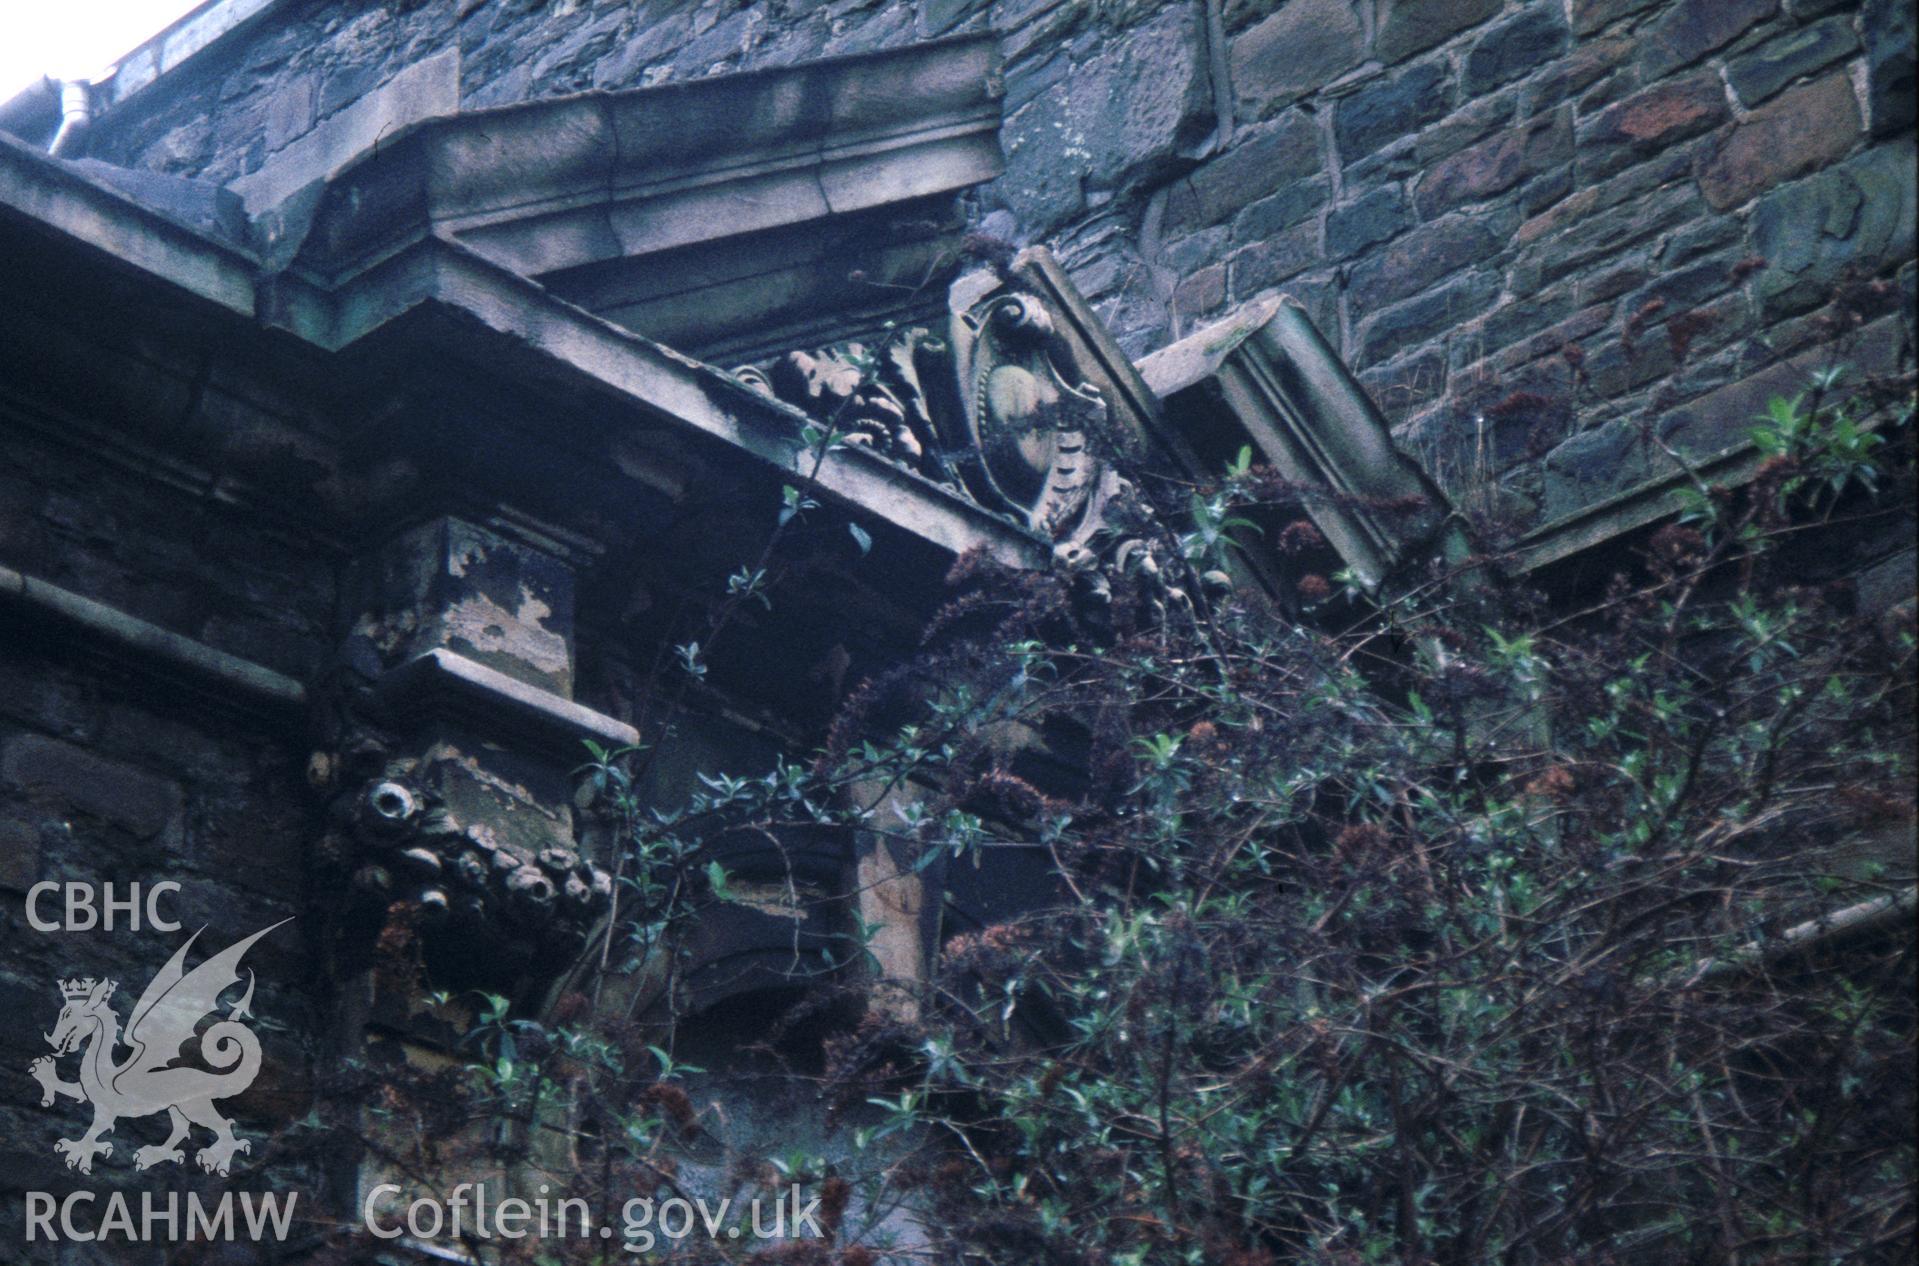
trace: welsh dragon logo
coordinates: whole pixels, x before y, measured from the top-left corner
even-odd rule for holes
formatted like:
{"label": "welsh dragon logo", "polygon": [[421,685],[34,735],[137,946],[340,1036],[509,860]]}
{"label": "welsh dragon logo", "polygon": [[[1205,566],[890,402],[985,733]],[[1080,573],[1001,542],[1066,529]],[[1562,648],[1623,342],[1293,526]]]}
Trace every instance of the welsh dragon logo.
{"label": "welsh dragon logo", "polygon": [[[248,937],[188,971],[184,960],[199,934],[197,930],[154,977],[133,1007],[124,1036],[110,1002],[118,983],[89,978],[60,981],[65,1002],[52,1034],[45,1035],[55,1054],[34,1059],[28,1070],[43,1088],[42,1107],[63,1096],[90,1103],[95,1113],[90,1127],[80,1139],[59,1139],[54,1146],[69,1168],[90,1174],[95,1157],[111,1155],[113,1144],[102,1140],[120,1118],[169,1113],[171,1133],[163,1143],[138,1148],[134,1160],[142,1170],[163,1162],[184,1163],[183,1144],[196,1124],[214,1133],[214,1141],[198,1150],[199,1165],[209,1172],[227,1176],[236,1153],[250,1151],[250,1143],[233,1135],[233,1123],[214,1109],[213,1102],[239,1094],[253,1082],[262,1064],[259,1038],[241,1021],[249,1016],[255,982],[249,969],[244,995],[198,1037],[199,1051],[208,1068],[178,1065],[183,1046],[194,1039],[200,1022],[216,1013],[220,996],[239,981],[239,962],[253,943],[290,920],[283,920]],[[78,1081],[61,1081],[54,1061],[80,1049]],[[115,1054],[123,1044],[131,1053],[116,1063]]]}

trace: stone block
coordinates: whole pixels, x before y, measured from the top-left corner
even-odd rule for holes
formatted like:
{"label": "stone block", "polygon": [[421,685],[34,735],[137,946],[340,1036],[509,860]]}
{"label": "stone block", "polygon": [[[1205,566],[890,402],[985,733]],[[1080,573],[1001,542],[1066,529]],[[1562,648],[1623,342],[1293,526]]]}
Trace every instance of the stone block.
{"label": "stone block", "polygon": [[1408,296],[1461,269],[1491,257],[1501,249],[1502,243],[1481,221],[1456,214],[1415,229],[1360,261],[1352,270],[1348,292],[1358,318]]}
{"label": "stone block", "polygon": [[1585,90],[1623,65],[1633,51],[1634,43],[1629,35],[1616,35],[1579,42],[1571,51],[1525,85],[1524,91],[1531,113],[1548,109]]}
{"label": "stone block", "polygon": [[1464,60],[1462,79],[1464,90],[1472,94],[1484,93],[1541,67],[1564,51],[1570,34],[1563,13],[1557,5],[1536,5],[1490,29],[1478,39]]}
{"label": "stone block", "polygon": [[1583,180],[1599,180],[1669,148],[1674,144],[1707,131],[1723,122],[1729,114],[1719,77],[1709,71],[1662,83],[1611,105],[1580,130],[1577,161]]}
{"label": "stone block", "polygon": [[1568,316],[1573,310],[1577,297],[1572,286],[1563,284],[1543,292],[1512,296],[1481,319],[1461,331],[1461,337],[1453,340],[1452,361],[1455,366],[1466,365],[1533,335]]}
{"label": "stone block", "polygon": [[1584,386],[1593,397],[1609,400],[1626,395],[1670,374],[1677,366],[1677,359],[1668,339],[1656,330],[1642,330],[1630,343],[1619,339],[1602,344],[1588,356],[1584,364]]}
{"label": "stone block", "polygon": [[1352,164],[1385,145],[1445,116],[1451,106],[1452,84],[1444,63],[1429,61],[1413,66],[1390,78],[1367,86],[1338,102],[1334,111],[1334,134],[1342,164]]}
{"label": "stone block", "polygon": [[1175,288],[1173,295],[1173,305],[1176,313],[1183,317],[1195,317],[1211,312],[1225,303],[1227,268],[1222,264],[1215,264],[1200,270],[1182,280]]}
{"label": "stone block", "polygon": [[368,93],[274,155],[272,162],[230,182],[230,187],[244,199],[250,214],[257,215],[277,206],[303,187],[332,175],[383,139],[422,119],[452,113],[459,108],[459,53],[454,48],[409,65],[376,91]]}
{"label": "stone block", "polygon": [[1709,204],[1717,211],[1738,206],[1771,187],[1826,166],[1846,154],[1858,140],[1862,122],[1851,81],[1842,71],[1782,93],[1732,128],[1700,157],[1697,180]]}
{"label": "stone block", "polygon": [[1412,413],[1438,399],[1444,394],[1447,381],[1446,357],[1441,350],[1434,348],[1390,364],[1369,369],[1357,376],[1391,424],[1408,418]]}
{"label": "stone block", "polygon": [[1206,53],[1204,22],[1198,6],[1175,6],[1077,66],[1068,80],[1068,125],[1087,154],[1081,163],[1092,188],[1118,188],[1158,181],[1203,153],[1218,126]]}
{"label": "stone block", "polygon": [[1307,222],[1276,236],[1249,246],[1231,258],[1231,281],[1233,294],[1243,300],[1301,272],[1319,262],[1317,225]]}
{"label": "stone block", "polygon": [[1432,219],[1450,209],[1484,201],[1572,157],[1571,111],[1563,107],[1551,115],[1499,133],[1451,157],[1429,170],[1416,187],[1415,201],[1423,218]]}
{"label": "stone block", "polygon": [[1235,244],[1254,242],[1268,237],[1312,214],[1325,205],[1330,195],[1330,180],[1323,175],[1309,179],[1290,182],[1282,186],[1278,192],[1246,207],[1233,219],[1231,237]]}
{"label": "stone block", "polygon": [[1800,77],[1820,70],[1857,50],[1858,42],[1846,17],[1832,16],[1798,30],[1787,32],[1750,51],[1727,60],[1726,77],[1743,105],[1754,106]]}
{"label": "stone block", "polygon": [[313,127],[317,117],[315,80],[310,76],[302,75],[277,84],[272,92],[267,105],[265,124],[266,147],[270,153],[279,150],[306,133]]}
{"label": "stone block", "polygon": [[1574,514],[1609,496],[1627,490],[1654,473],[1646,457],[1637,421],[1622,417],[1569,438],[1550,451],[1544,460],[1541,517],[1547,523]]}
{"label": "stone block", "polygon": [[1670,5],[1641,33],[1638,60],[1642,72],[1650,79],[1686,65],[1732,42],[1755,24],[1777,13],[1779,0],[1680,0]]}
{"label": "stone block", "polygon": [[[1610,321],[1613,311],[1613,304],[1602,302],[1580,309],[1565,319],[1502,348],[1491,360],[1495,372],[1503,373],[1550,356],[1564,366],[1564,354],[1570,345],[1583,345],[1583,341],[1604,328]],[[1569,365],[1564,369],[1569,380],[1573,375]]]}
{"label": "stone block", "polygon": [[1353,202],[1328,212],[1325,222],[1326,249],[1329,255],[1336,258],[1350,255],[1390,239],[1413,224],[1414,219],[1410,205],[1401,186],[1393,185],[1374,190]]}
{"label": "stone block", "polygon": [[1158,262],[1178,275],[1188,275],[1222,258],[1227,252],[1229,230],[1224,226],[1215,226],[1175,238],[1164,245]]}
{"label": "stone block", "polygon": [[991,188],[1030,232],[1045,234],[1080,213],[1085,204],[1081,180],[1081,160],[1069,158],[1065,151],[1077,142],[1067,134],[1067,105],[1064,93],[1046,93],[1008,117],[1001,128],[1001,141],[1006,160],[1005,173]]}
{"label": "stone block", "polygon": [[1170,191],[1166,215],[1168,232],[1188,232],[1227,221],[1242,208],[1271,195],[1287,183],[1317,175],[1321,169],[1319,130],[1310,117],[1295,111],[1255,132],[1240,133],[1231,149],[1201,166]]}
{"label": "stone block", "polygon": [[1915,241],[1915,153],[1910,146],[1879,146],[1812,178],[1787,185],[1762,197],[1751,213],[1753,250],[1768,263],[1755,279],[1755,291],[1768,321],[1813,308],[1827,301],[1848,273],[1870,277],[1913,256]]}
{"label": "stone block", "polygon": [[1365,57],[1364,28],[1353,0],[1292,0],[1275,13],[1232,40],[1230,55],[1231,81],[1237,94],[1240,117],[1250,120],[1261,118],[1299,97],[1314,92],[1360,64]]}
{"label": "stone block", "polygon": [[1387,0],[1380,13],[1373,54],[1389,65],[1432,47],[1469,28],[1494,16],[1502,6],[1501,0]]}
{"label": "stone block", "polygon": [[386,67],[376,62],[364,62],[356,64],[336,66],[328,69],[320,83],[316,113],[323,118],[345,108],[378,86],[386,72]]}
{"label": "stone block", "polygon": [[1581,35],[1589,34],[1600,30],[1621,18],[1638,13],[1653,6],[1659,0],[1571,0],[1570,12],[1574,30]]}
{"label": "stone block", "polygon": [[1407,348],[1432,340],[1487,310],[1500,291],[1498,277],[1484,271],[1470,274],[1381,311],[1368,319],[1358,332],[1358,362],[1362,365],[1376,364]]}
{"label": "stone block", "polygon": [[1580,223],[1625,202],[1647,195],[1690,174],[1691,158],[1682,148],[1663,159],[1643,163],[1599,184],[1588,185],[1549,209],[1533,216],[1517,228],[1514,241],[1522,246],[1576,229]]}
{"label": "stone block", "polygon": [[1430,167],[1513,122],[1517,109],[1517,93],[1501,93],[1490,97],[1467,101],[1440,122],[1424,130],[1414,138],[1413,155],[1419,168]]}
{"label": "stone block", "polygon": [[66,807],[117,826],[140,839],[153,839],[179,820],[183,803],[182,791],[174,782],[59,740],[29,734],[12,736],[0,749],[0,781],[33,796],[47,796]]}
{"label": "stone block", "polygon": [[1713,216],[1686,226],[1675,232],[1660,251],[1658,261],[1663,268],[1677,268],[1709,254],[1731,246],[1742,237],[1742,226],[1736,218],[1727,216]]}

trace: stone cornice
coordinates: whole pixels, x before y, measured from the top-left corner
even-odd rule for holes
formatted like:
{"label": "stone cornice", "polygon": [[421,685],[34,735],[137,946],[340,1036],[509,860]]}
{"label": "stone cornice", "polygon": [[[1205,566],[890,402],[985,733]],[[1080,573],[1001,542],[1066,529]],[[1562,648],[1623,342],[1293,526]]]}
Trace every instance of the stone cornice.
{"label": "stone cornice", "polygon": [[[182,225],[14,139],[0,136],[0,221],[9,218],[93,248],[103,267],[132,269],[266,329],[282,331],[325,354],[373,354],[385,344],[416,338],[474,347],[499,338],[554,377],[594,394],[624,401],[645,416],[705,435],[795,478],[809,474],[812,462],[798,439],[805,415],[749,389],[728,374],[601,319],[461,243],[431,234],[414,238],[373,266],[336,285],[301,268],[269,272],[256,256]],[[1032,565],[1046,558],[1046,544],[947,489],[868,452],[848,448],[827,455],[816,482],[829,497],[876,516],[955,554],[978,547],[1014,565]]]}
{"label": "stone cornice", "polygon": [[313,214],[299,257],[311,272],[337,278],[368,267],[409,239],[429,232],[458,238],[486,257],[528,277],[602,261],[630,258],[960,190],[1000,173],[997,43],[991,36],[965,36],[899,49],[621,92],[600,92],[456,114],[419,123],[387,138],[330,178]]}
{"label": "stone cornice", "polygon": [[94,246],[119,263],[164,280],[197,297],[244,317],[253,316],[260,261],[256,256],[136,202],[123,193],[5,133],[0,133],[0,217],[14,217]]}
{"label": "stone cornice", "polygon": [[450,650],[437,647],[382,676],[375,687],[380,708],[396,718],[476,718],[490,736],[505,730],[522,736],[537,747],[577,760],[581,739],[592,739],[611,747],[636,745],[640,736],[632,726],[566,698],[517,679]]}

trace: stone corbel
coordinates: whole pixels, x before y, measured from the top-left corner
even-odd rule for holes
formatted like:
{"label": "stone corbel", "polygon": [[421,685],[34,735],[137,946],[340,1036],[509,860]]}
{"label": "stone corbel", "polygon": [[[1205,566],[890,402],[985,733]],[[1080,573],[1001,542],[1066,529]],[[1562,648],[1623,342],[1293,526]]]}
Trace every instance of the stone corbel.
{"label": "stone corbel", "polygon": [[340,893],[334,905],[371,923],[398,902],[413,910],[462,971],[497,986],[543,978],[573,958],[611,903],[612,879],[580,846],[574,831],[572,771],[586,756],[586,740],[613,748],[638,742],[633,727],[572,701],[574,642],[572,597],[577,558],[553,547],[553,538],[502,520],[486,524],[444,515],[396,534],[361,559],[353,623],[325,698],[327,739],[313,771],[326,796],[317,882]]}

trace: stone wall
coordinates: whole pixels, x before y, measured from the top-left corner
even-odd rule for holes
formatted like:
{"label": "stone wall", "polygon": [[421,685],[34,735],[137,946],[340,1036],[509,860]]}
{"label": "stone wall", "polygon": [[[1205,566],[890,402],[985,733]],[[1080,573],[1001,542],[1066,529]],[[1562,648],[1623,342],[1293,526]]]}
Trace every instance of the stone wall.
{"label": "stone wall", "polygon": [[642,86],[990,28],[1003,33],[1007,170],[975,207],[989,233],[1051,245],[1130,353],[1144,354],[1253,297],[1281,290],[1300,298],[1397,424],[1400,437],[1471,508],[1515,534],[1592,505],[1645,479],[1660,442],[1702,453],[1746,425],[1742,410],[1781,381],[1768,367],[1852,327],[1867,326],[1866,345],[1846,353],[1880,367],[1895,362],[1910,329],[1914,289],[1913,13],[1903,0],[1102,0],[832,0],[639,0],[421,0],[377,7],[296,2],[116,110],[95,130],[94,153],[113,161],[226,180],[252,170],[414,63],[455,48],[465,109],[560,93]]}
{"label": "stone wall", "polygon": [[[253,1149],[259,1189],[316,1190],[312,1164],[270,1141],[311,1108],[323,1044],[302,900],[308,830],[307,749],[296,726],[263,724],[184,682],[162,682],[148,663],[20,613],[10,604],[0,611],[0,1007],[8,1017],[0,1045],[0,1242],[21,1246],[24,1191],[135,1189],[134,1152],[166,1135],[165,1116],[123,1120],[91,1179],[65,1171],[53,1151],[54,1139],[78,1137],[90,1116],[86,1105],[64,1101],[45,1109],[27,1067],[50,1052],[45,1037],[62,1009],[59,979],[102,975],[117,980],[121,1016],[189,931],[204,927],[194,961],[291,915],[298,919],[252,949],[246,963],[259,974],[254,1009],[263,1049],[262,1072],[247,1092],[223,1105]],[[8,410],[0,408],[0,563],[135,609],[216,643],[304,673],[317,657],[331,606],[326,563],[279,538],[249,514],[102,461],[98,453],[38,439]],[[146,893],[163,880],[180,884],[157,908],[180,932],[130,928],[123,909],[111,930],[48,932],[28,926],[24,896],[40,882],[87,885],[96,898]],[[167,1167],[147,1189],[214,1192],[221,1181],[195,1167]],[[37,903],[42,919],[62,918],[58,896]],[[159,1262],[160,1249],[100,1259]],[[18,1260],[55,1261],[44,1241]]]}

